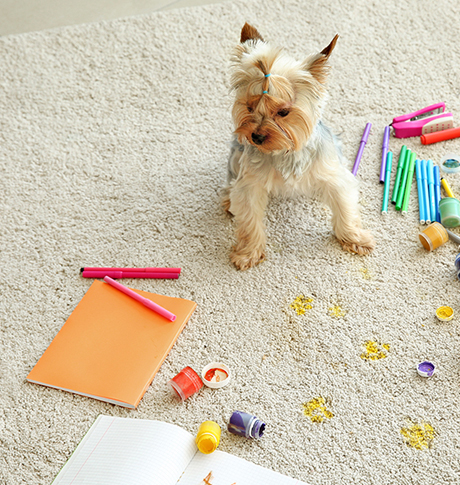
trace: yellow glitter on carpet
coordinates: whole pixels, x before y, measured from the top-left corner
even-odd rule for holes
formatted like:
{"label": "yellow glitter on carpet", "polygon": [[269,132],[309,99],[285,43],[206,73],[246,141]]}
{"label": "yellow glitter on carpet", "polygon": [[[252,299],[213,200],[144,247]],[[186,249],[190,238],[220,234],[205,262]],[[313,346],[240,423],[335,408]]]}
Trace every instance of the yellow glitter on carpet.
{"label": "yellow glitter on carpet", "polygon": [[429,448],[436,434],[434,428],[428,423],[421,422],[421,424],[413,423],[411,427],[401,429],[401,433],[404,437],[407,445],[416,449],[420,450],[424,448]]}
{"label": "yellow glitter on carpet", "polygon": [[367,268],[360,268],[360,272],[361,272],[363,278],[367,280],[368,280],[372,279],[372,275]]}
{"label": "yellow glitter on carpet", "polygon": [[332,317],[339,318],[344,317],[346,312],[342,310],[342,309],[340,306],[336,305],[334,306],[329,308],[329,315]]}
{"label": "yellow glitter on carpet", "polygon": [[372,341],[366,341],[363,345],[366,351],[360,355],[363,360],[377,360],[382,359],[387,357],[387,352],[391,351],[390,350],[390,344],[380,344],[376,342]]}
{"label": "yellow glitter on carpet", "polygon": [[322,422],[326,418],[331,419],[334,415],[325,406],[326,402],[325,398],[321,397],[311,399],[309,402],[303,404],[303,412],[305,416],[310,417],[312,422]]}
{"label": "yellow glitter on carpet", "polygon": [[298,315],[303,315],[307,312],[305,311],[312,309],[311,301],[312,302],[313,302],[313,298],[303,296],[305,295],[300,295],[290,304],[290,308],[294,309]]}

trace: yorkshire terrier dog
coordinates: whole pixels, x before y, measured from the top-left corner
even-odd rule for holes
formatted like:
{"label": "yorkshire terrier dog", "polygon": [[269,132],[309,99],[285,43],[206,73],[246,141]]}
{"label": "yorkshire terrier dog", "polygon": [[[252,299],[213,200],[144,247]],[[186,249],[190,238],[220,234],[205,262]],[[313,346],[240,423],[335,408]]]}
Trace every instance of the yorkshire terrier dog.
{"label": "yorkshire terrier dog", "polygon": [[320,53],[314,54],[299,62],[286,55],[283,51],[265,42],[257,30],[246,23],[241,31],[241,43],[235,48],[232,60],[231,86],[236,95],[232,113],[235,129],[228,167],[228,182],[223,192],[223,207],[235,217],[237,242],[230,257],[237,268],[243,270],[250,268],[264,260],[266,240],[263,218],[269,195],[316,195],[331,208],[333,229],[337,238],[345,250],[362,255],[369,254],[375,245],[372,235],[362,228],[358,205],[358,185],[356,179],[346,167],[339,140],[320,119],[327,93],[326,84],[329,70],[328,59],[338,39],[338,34]]}

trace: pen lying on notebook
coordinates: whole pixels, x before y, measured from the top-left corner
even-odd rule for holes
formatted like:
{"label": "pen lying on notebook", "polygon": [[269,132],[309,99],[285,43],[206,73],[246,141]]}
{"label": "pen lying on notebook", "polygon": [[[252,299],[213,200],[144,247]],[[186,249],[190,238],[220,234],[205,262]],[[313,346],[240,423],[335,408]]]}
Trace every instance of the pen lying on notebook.
{"label": "pen lying on notebook", "polygon": [[160,315],[173,322],[176,318],[176,315],[175,315],[159,305],[148,299],[140,295],[129,288],[115,281],[111,278],[105,275],[104,281],[115,288],[137,301],[141,303],[148,308],[154,311]]}
{"label": "pen lying on notebook", "polygon": [[90,278],[102,278],[106,276],[117,279],[122,278],[146,278],[169,279],[178,279],[182,268],[107,268],[85,267],[80,270],[83,277]]}

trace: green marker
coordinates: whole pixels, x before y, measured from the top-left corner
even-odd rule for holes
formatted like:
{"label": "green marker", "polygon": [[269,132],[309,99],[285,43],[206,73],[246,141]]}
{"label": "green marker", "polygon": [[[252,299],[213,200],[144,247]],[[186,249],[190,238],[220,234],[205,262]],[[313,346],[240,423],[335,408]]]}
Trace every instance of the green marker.
{"label": "green marker", "polygon": [[381,211],[382,215],[386,215],[388,210],[388,204],[390,184],[392,164],[393,154],[391,151],[387,151],[386,167],[385,180],[383,200],[382,207]]}
{"label": "green marker", "polygon": [[403,202],[402,207],[402,214],[406,216],[407,212],[412,184],[415,167],[416,154],[412,152],[410,160],[408,173]]}
{"label": "green marker", "polygon": [[396,203],[396,210],[401,210],[403,200],[404,196],[406,183],[409,169],[411,153],[412,153],[411,150],[407,149],[405,158],[404,167],[401,177],[401,182],[399,187],[398,192]]}
{"label": "green marker", "polygon": [[396,204],[397,197],[400,183],[401,175],[404,165],[407,148],[406,145],[403,145],[400,152],[399,157],[396,175],[395,182],[393,190],[391,202],[392,204]]}

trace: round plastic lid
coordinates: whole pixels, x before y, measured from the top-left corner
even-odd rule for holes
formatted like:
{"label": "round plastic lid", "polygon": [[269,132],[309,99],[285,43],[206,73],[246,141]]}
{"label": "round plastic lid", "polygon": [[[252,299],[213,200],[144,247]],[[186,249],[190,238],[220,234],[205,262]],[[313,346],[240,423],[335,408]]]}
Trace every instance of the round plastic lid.
{"label": "round plastic lid", "polygon": [[[224,387],[231,382],[231,377],[230,370],[227,365],[220,362],[212,362],[204,367],[201,374],[202,380],[205,385],[210,388],[216,389]],[[227,374],[227,378],[224,379],[218,382],[214,382],[210,381],[205,378],[207,372],[212,369],[219,369],[223,371]]]}

